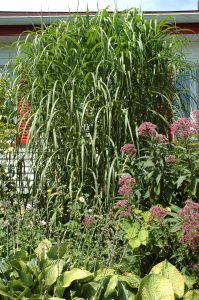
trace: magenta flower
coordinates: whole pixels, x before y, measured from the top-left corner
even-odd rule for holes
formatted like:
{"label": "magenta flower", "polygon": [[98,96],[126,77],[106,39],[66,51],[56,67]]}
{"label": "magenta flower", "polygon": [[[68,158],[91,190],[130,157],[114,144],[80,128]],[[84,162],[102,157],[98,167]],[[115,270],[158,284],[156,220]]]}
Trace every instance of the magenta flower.
{"label": "magenta flower", "polygon": [[119,180],[119,182],[118,182],[120,186],[125,185],[126,185],[133,188],[135,186],[136,182],[134,178],[133,178],[129,175],[126,175],[122,176]]}
{"label": "magenta flower", "polygon": [[156,131],[157,126],[150,122],[145,122],[143,123],[139,126],[137,131],[139,136],[152,138],[156,136],[157,132]]}
{"label": "magenta flower", "polygon": [[85,215],[82,221],[82,224],[86,227],[88,227],[94,223],[95,219],[95,217],[94,216],[90,216],[86,215],[86,217]]}
{"label": "magenta flower", "polygon": [[191,200],[193,199],[187,199],[185,203],[185,206],[179,211],[179,215],[182,219],[180,229],[182,232],[182,237],[180,241],[182,244],[186,246],[194,252],[196,248],[199,244],[199,204]]}
{"label": "magenta flower", "polygon": [[157,134],[155,137],[155,140],[159,143],[164,143],[168,142],[168,140],[165,135],[161,134]]}
{"label": "magenta flower", "polygon": [[129,218],[132,214],[132,210],[131,206],[128,206],[127,210],[123,211],[121,215],[124,217]]}
{"label": "magenta flower", "polygon": [[124,196],[125,198],[129,198],[131,196],[132,192],[132,188],[127,185],[123,185],[119,188],[118,192],[119,194]]}
{"label": "magenta flower", "polygon": [[165,160],[166,165],[168,166],[172,166],[176,163],[176,159],[174,155],[168,155]]}
{"label": "magenta flower", "polygon": [[193,121],[192,121],[188,118],[180,118],[172,124],[171,127],[172,132],[179,138],[182,139],[186,137],[190,136],[196,132],[195,127],[195,125]]}
{"label": "magenta flower", "polygon": [[127,205],[128,207],[128,200],[126,199],[121,200],[117,201],[117,202],[114,206],[113,208],[114,210],[126,207]]}
{"label": "magenta flower", "polygon": [[154,206],[152,206],[150,210],[151,215],[152,219],[155,219],[159,221],[160,222],[162,222],[165,217],[167,214],[167,210],[164,208],[158,205]]}
{"label": "magenta flower", "polygon": [[191,114],[191,118],[194,124],[194,127],[197,132],[199,131],[199,110],[194,110]]}
{"label": "magenta flower", "polygon": [[136,153],[138,151],[134,148],[136,147],[132,144],[124,144],[121,148],[121,152],[127,155],[132,155]]}

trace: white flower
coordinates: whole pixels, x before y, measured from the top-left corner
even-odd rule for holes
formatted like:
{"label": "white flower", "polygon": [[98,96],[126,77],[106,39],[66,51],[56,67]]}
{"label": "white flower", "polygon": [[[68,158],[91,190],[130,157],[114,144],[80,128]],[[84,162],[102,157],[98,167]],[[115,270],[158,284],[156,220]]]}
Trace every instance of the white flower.
{"label": "white flower", "polygon": [[91,213],[92,211],[92,209],[89,209],[88,212]]}
{"label": "white flower", "polygon": [[85,203],[85,199],[82,195],[80,198],[79,196],[79,201],[83,203]]}
{"label": "white flower", "polygon": [[43,220],[41,220],[40,223],[41,226],[45,226],[47,223]]}
{"label": "white flower", "polygon": [[32,205],[31,204],[27,204],[26,207],[26,209],[32,209]]}

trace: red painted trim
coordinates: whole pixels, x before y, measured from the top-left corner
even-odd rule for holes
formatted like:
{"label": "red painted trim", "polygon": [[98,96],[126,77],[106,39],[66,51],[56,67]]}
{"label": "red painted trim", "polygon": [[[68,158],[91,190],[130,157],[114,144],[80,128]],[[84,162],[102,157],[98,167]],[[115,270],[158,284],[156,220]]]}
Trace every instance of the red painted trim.
{"label": "red painted trim", "polygon": [[[41,16],[39,17],[46,16],[54,17],[61,16],[70,16],[75,14],[82,15],[87,15],[87,12],[76,12],[78,11],[72,12],[73,11],[69,12],[12,12],[0,11],[0,17],[3,16],[11,16],[16,17],[20,16],[24,17],[33,16]],[[93,15],[97,13],[96,11],[89,11],[89,15]],[[112,13],[111,10],[110,13]]]}
{"label": "red painted trim", "polygon": [[183,30],[182,34],[199,34],[199,23],[179,23],[177,24],[176,25],[176,26]]}
{"label": "red painted trim", "polygon": [[32,25],[1,25],[0,28],[0,36],[10,36],[19,35],[25,32],[26,31],[31,31],[35,30],[35,27]]}

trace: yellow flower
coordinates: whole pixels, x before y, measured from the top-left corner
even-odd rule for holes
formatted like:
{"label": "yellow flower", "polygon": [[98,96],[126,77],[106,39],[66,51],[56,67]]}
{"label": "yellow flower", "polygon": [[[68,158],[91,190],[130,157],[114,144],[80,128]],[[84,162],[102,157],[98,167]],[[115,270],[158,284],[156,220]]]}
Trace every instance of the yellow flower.
{"label": "yellow flower", "polygon": [[47,193],[50,193],[48,194],[52,193],[52,189],[50,187],[47,191]]}
{"label": "yellow flower", "polygon": [[25,213],[25,210],[22,208],[21,207],[20,215],[23,217]]}

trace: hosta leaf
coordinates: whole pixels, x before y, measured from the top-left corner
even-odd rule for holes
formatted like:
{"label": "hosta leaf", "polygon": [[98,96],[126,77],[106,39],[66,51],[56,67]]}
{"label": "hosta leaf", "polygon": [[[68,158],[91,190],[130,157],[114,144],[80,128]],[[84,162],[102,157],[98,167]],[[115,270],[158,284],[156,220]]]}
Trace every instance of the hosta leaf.
{"label": "hosta leaf", "polygon": [[46,267],[41,273],[39,276],[39,282],[44,281],[46,286],[50,286],[54,283],[55,283],[58,277],[61,274],[64,262],[62,260],[58,260],[60,261],[55,262],[50,266]]}
{"label": "hosta leaf", "polygon": [[99,283],[93,282],[90,282],[83,284],[80,289],[80,295],[81,295],[87,299],[92,299],[92,298],[96,293],[99,288]]}
{"label": "hosta leaf", "polygon": [[121,300],[129,300],[128,295],[128,293],[124,285],[120,282],[118,282],[118,299]]}
{"label": "hosta leaf", "polygon": [[184,293],[184,278],[182,275],[173,265],[166,261],[164,261],[158,264],[153,267],[150,273],[157,274],[159,274],[169,279],[170,283],[172,284],[175,295],[179,298],[183,297]]}
{"label": "hosta leaf", "polygon": [[140,226],[138,223],[135,223],[131,226],[132,227],[126,230],[126,235],[124,237],[127,239],[131,239],[137,236]]}
{"label": "hosta leaf", "polygon": [[114,274],[116,273],[114,269],[99,269],[96,273],[94,280],[97,282],[102,280],[104,278],[108,276],[116,275]]}
{"label": "hosta leaf", "polygon": [[166,278],[158,274],[149,274],[143,279],[142,279],[137,296],[136,295],[136,300],[175,300],[173,288],[169,280]]}
{"label": "hosta leaf", "polygon": [[65,243],[58,244],[50,248],[49,252],[47,253],[49,254],[47,254],[50,259],[57,259],[64,258],[62,257],[66,254],[68,243],[65,242]]}
{"label": "hosta leaf", "polygon": [[136,295],[129,291],[128,292],[128,300],[136,300]]}
{"label": "hosta leaf", "polygon": [[38,246],[35,250],[35,253],[39,259],[46,258],[47,253],[50,249],[52,245],[50,241],[48,239],[44,239],[46,240],[41,241]]}
{"label": "hosta leaf", "polygon": [[60,278],[59,285],[61,287],[65,287],[65,288],[70,286],[72,282],[76,280],[80,280],[85,279],[83,280],[88,280],[92,278],[93,278],[93,274],[85,270],[77,269],[79,268],[75,268],[70,271],[67,271],[62,274]]}
{"label": "hosta leaf", "polygon": [[66,298],[53,297],[49,298],[47,299],[49,300],[64,300]]}
{"label": "hosta leaf", "polygon": [[142,244],[146,244],[147,240],[149,236],[148,230],[144,229],[141,229],[139,232],[138,237],[139,239]]}
{"label": "hosta leaf", "polygon": [[132,288],[138,288],[140,284],[141,280],[138,276],[132,273],[126,273],[122,275],[118,275],[118,280],[126,284]]}
{"label": "hosta leaf", "polygon": [[117,286],[118,282],[118,277],[117,275],[113,275],[110,279],[106,288],[106,290],[104,294],[105,297],[109,297],[115,290]]}
{"label": "hosta leaf", "polygon": [[134,249],[138,248],[141,244],[140,239],[138,237],[134,237],[136,238],[131,239],[130,238],[128,242],[132,249]]}
{"label": "hosta leaf", "polygon": [[195,277],[189,276],[184,274],[183,276],[185,281],[185,283],[188,288],[188,289],[192,289],[194,284],[197,283],[197,279]]}
{"label": "hosta leaf", "polygon": [[199,290],[191,290],[189,291],[184,295],[183,300],[199,300]]}

